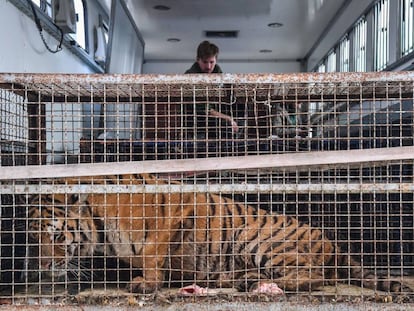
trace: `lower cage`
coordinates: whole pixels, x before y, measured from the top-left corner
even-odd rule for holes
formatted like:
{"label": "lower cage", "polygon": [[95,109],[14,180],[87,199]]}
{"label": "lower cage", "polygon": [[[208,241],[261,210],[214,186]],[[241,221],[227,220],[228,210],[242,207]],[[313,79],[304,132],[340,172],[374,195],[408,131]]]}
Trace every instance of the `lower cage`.
{"label": "lower cage", "polygon": [[[265,170],[245,171],[212,171],[189,174],[128,174],[124,175],[15,180],[6,183],[11,194],[2,194],[1,251],[1,295],[3,303],[36,303],[129,305],[146,306],[154,304],[198,301],[217,302],[348,302],[352,301],[381,302],[412,302],[414,280],[413,245],[413,192],[405,184],[412,176],[412,164],[401,162],[397,166],[406,173],[398,175],[399,191],[395,190],[389,172],[396,164],[368,164],[355,168],[328,169],[312,173],[306,170],[306,178],[300,177],[300,169],[269,172]],[[363,173],[357,182],[350,178],[358,172],[376,172],[374,174]]]}
{"label": "lower cage", "polygon": [[[203,75],[82,75],[0,74],[0,305],[7,309],[39,305],[44,308],[65,307],[69,309],[135,307],[154,309],[169,306],[179,309],[257,309],[282,310],[296,307],[308,310],[325,303],[333,311],[341,302],[344,309],[361,310],[366,304],[392,302],[396,309],[413,309],[414,251],[414,147],[413,74],[408,72],[352,73],[323,74]],[[219,120],[210,114],[212,109],[229,117]]]}

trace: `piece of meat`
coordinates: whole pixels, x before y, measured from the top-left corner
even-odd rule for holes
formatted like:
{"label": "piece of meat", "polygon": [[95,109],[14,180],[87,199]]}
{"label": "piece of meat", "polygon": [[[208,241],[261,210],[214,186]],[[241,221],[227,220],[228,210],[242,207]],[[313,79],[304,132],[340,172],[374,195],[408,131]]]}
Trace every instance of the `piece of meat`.
{"label": "piece of meat", "polygon": [[207,295],[208,293],[208,288],[201,287],[195,284],[194,284],[180,288],[178,293],[181,295],[187,296],[196,295]]}
{"label": "piece of meat", "polygon": [[[193,285],[186,286],[179,289],[178,294],[185,296],[190,296],[203,295],[214,294],[218,293],[213,289],[210,289],[205,287],[201,287],[196,284],[191,284]],[[278,287],[279,286],[275,283],[274,283],[263,282],[259,283],[257,288],[252,291],[253,294],[260,294],[279,295],[283,295],[284,293],[282,289]]]}
{"label": "piece of meat", "polygon": [[262,294],[260,293],[266,294],[279,295],[283,295],[284,293],[282,289],[278,287],[279,286],[275,283],[271,283],[261,282],[263,283],[259,283],[257,288],[252,291],[253,293],[258,294]]}

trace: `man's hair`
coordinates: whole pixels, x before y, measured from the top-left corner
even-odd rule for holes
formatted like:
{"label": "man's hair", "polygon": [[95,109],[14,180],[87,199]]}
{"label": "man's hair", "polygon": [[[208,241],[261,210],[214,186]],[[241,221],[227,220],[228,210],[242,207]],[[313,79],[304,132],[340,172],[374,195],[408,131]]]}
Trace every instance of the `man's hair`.
{"label": "man's hair", "polygon": [[200,43],[197,49],[197,59],[203,59],[208,58],[213,56],[217,56],[219,52],[219,48],[214,44],[209,42],[210,41],[204,41]]}

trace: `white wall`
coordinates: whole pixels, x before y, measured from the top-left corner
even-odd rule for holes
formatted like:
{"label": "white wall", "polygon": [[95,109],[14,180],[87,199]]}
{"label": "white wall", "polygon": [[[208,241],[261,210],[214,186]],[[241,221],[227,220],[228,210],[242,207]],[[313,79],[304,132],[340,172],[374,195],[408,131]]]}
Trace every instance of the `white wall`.
{"label": "white wall", "polygon": [[[64,47],[62,51],[54,54],[49,52],[44,45],[36,26],[33,20],[28,17],[9,2],[4,0],[0,0],[0,36],[2,44],[2,48],[0,51],[0,72],[27,73],[92,73],[92,69],[69,50]],[[46,132],[46,145],[48,152],[48,161],[60,161],[55,157],[64,151],[70,154],[79,153],[79,142],[81,134],[78,129],[82,128],[82,115],[80,111],[82,105],[64,105],[56,103],[52,105],[46,102],[46,107],[47,111],[46,116],[47,127]],[[48,35],[46,31],[42,31],[46,40],[51,48],[55,49],[58,43],[54,38]],[[13,100],[9,98],[1,98],[0,105],[13,105]],[[62,109],[71,109],[71,120],[63,120],[64,113],[68,113]],[[27,138],[25,133],[21,138]]]}
{"label": "white wall", "polygon": [[[14,5],[7,1],[3,0],[0,3],[0,36],[2,44],[2,48],[0,52],[0,72],[49,73],[91,73],[90,67],[86,65],[76,56],[64,47],[63,50],[55,54],[49,53],[43,43],[34,21],[18,10]],[[46,40],[53,49],[57,46],[58,42],[43,31]]]}
{"label": "white wall", "polygon": [[[277,73],[300,72],[300,62],[278,61],[269,62],[257,61],[259,62],[251,61],[227,61],[218,59],[218,63],[225,73]],[[145,62],[143,66],[143,73],[162,74],[171,74],[169,73],[178,74],[183,73],[188,69],[189,69],[195,60],[186,62],[158,61]]]}

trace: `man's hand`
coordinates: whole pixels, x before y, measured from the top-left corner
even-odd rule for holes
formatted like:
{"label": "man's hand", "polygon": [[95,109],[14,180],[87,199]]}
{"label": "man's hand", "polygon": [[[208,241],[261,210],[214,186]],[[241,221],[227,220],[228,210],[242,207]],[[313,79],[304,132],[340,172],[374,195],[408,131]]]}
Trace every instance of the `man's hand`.
{"label": "man's hand", "polygon": [[239,128],[238,124],[235,122],[237,121],[231,120],[232,131],[233,133],[234,134],[238,132]]}

